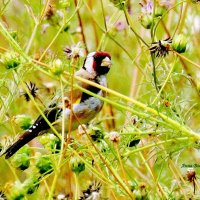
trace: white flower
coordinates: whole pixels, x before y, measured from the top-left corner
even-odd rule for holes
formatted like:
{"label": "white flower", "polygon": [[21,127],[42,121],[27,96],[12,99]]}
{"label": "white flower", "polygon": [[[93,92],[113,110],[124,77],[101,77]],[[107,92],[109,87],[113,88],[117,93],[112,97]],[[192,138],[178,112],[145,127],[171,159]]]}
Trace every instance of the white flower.
{"label": "white flower", "polygon": [[113,131],[109,133],[109,139],[113,142],[119,142],[120,138],[120,134],[118,132],[114,131]]}
{"label": "white flower", "polygon": [[75,45],[74,45],[70,48],[66,47],[64,50],[65,53],[67,54],[68,58],[72,58],[85,57],[84,50],[82,47],[82,45],[80,42],[78,43]]}

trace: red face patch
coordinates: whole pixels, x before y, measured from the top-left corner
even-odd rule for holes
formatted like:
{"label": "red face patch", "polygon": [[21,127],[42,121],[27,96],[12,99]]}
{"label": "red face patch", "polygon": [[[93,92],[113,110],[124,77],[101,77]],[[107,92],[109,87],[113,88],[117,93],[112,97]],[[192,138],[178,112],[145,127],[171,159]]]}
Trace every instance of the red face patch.
{"label": "red face patch", "polygon": [[93,57],[94,57],[93,67],[94,71],[99,71],[101,67],[101,63],[104,58],[107,57],[111,59],[111,55],[107,52],[103,52],[99,51],[95,53]]}
{"label": "red face patch", "polygon": [[111,55],[107,52],[103,52],[100,51],[96,52],[94,56],[101,57],[102,57],[102,59],[106,57],[109,57],[111,60]]}

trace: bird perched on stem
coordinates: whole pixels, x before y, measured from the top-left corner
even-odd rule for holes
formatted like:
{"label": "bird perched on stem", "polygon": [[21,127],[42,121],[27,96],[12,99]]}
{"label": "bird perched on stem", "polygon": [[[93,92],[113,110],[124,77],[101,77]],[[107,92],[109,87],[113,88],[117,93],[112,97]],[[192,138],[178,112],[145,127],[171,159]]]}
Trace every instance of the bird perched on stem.
{"label": "bird perched on stem", "polygon": [[[62,103],[51,106],[46,110],[43,113],[48,120],[57,131],[60,132],[62,131],[62,117],[64,117],[65,123],[65,133],[67,134],[69,127],[70,115],[72,115],[72,119],[71,130],[75,129],[81,124],[87,123],[95,117],[98,112],[102,109],[104,102],[98,98],[85,93],[80,91],[81,90],[73,89],[71,99],[69,95],[67,95],[65,100],[68,101],[73,100],[70,102],[66,103],[66,106],[63,110],[63,105]],[[111,63],[111,57],[108,52],[93,52],[88,54],[81,69],[76,72],[75,75],[89,80],[106,87],[107,85],[107,81],[106,76],[110,69]],[[8,159],[22,147],[36,137],[45,133],[50,129],[49,125],[42,115],[40,115],[29,129],[19,137],[17,141],[5,150],[4,154],[6,159]],[[105,96],[105,92],[100,89],[85,83],[77,83],[82,87],[100,96]],[[75,104],[75,101],[80,98],[80,102]]]}

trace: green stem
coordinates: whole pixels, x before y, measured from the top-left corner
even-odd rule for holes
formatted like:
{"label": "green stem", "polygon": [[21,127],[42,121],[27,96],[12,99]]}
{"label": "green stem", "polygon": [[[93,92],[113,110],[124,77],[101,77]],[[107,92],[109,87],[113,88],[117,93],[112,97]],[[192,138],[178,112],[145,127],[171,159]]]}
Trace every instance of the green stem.
{"label": "green stem", "polygon": [[160,184],[158,183],[157,182],[153,173],[149,165],[145,159],[142,153],[143,152],[139,152],[139,154],[144,164],[151,176],[156,187],[157,184],[158,188],[159,194],[162,198],[164,195],[167,200],[167,195],[164,191]]}
{"label": "green stem", "polygon": [[33,40],[36,34],[39,24],[37,21],[36,23],[33,30],[30,38],[27,46],[25,50],[25,52],[27,55],[29,51],[33,42]]}
{"label": "green stem", "polygon": [[199,69],[200,69],[200,65],[194,62],[181,54],[175,51],[172,52],[174,53],[184,60],[188,62],[193,65]]}
{"label": "green stem", "polygon": [[5,37],[16,51],[21,54],[21,57],[22,55],[24,59],[28,62],[30,61],[30,59],[27,55],[21,48],[18,44],[6,29],[0,21],[0,30],[1,34]]}
{"label": "green stem", "polygon": [[79,198],[79,187],[78,176],[75,172],[74,174],[75,184],[75,195],[74,200],[78,200]]}
{"label": "green stem", "polygon": [[137,32],[133,29],[133,25],[131,24],[133,24],[132,20],[129,15],[128,12],[124,6],[123,9],[127,23],[130,27],[130,28],[137,38],[138,39],[146,46],[149,48],[149,46]]}
{"label": "green stem", "polygon": [[86,166],[88,170],[90,170],[97,178],[103,182],[107,183],[112,184],[112,182],[107,176],[103,175],[97,170],[92,166],[91,167],[91,163],[88,163],[84,157],[82,156],[80,156],[80,154],[69,146],[68,150],[69,150],[73,151],[73,155],[74,154],[78,157],[79,157],[80,160],[85,163]]}
{"label": "green stem", "polygon": [[153,78],[155,86],[157,92],[159,93],[159,89],[157,81],[156,69],[155,60],[155,54],[153,53],[151,53],[151,57],[153,66]]}
{"label": "green stem", "polygon": [[6,1],[8,2],[4,2],[4,6],[1,10],[0,12],[0,16],[2,16],[4,12],[6,9],[6,8],[10,2],[11,0]]}
{"label": "green stem", "polygon": [[140,148],[135,149],[131,151],[126,152],[128,153],[123,154],[124,157],[127,157],[131,155],[132,154],[137,153],[135,152],[140,152],[147,149],[160,145],[168,143],[170,143],[186,141],[190,138],[186,137],[183,137],[181,138],[169,139],[164,141],[156,142],[153,143]]}
{"label": "green stem", "polygon": [[167,77],[164,82],[160,90],[159,91],[159,92],[155,98],[152,103],[153,104],[157,101],[161,94],[161,93],[166,85],[171,76],[172,73],[174,69],[175,65],[177,61],[177,57],[176,56],[175,61],[168,74]]}
{"label": "green stem", "polygon": [[[134,99],[128,97],[111,89],[105,87],[93,82],[82,78],[77,76],[74,77],[74,78],[79,81],[84,82],[88,84],[96,87],[122,99],[127,101],[131,102],[145,111],[151,113],[155,118],[155,116],[160,117],[165,121],[167,126],[171,128],[173,127],[174,129],[178,130],[183,133],[189,136],[195,137],[196,139],[200,139],[200,135],[196,133],[175,121],[164,114],[150,107],[145,104]],[[134,113],[136,112],[132,109],[129,109],[130,112]],[[108,99],[104,98],[104,101],[108,101]],[[143,116],[148,116],[147,114],[143,114]],[[112,104],[114,105],[113,102]],[[83,90],[82,88],[81,90]],[[78,86],[77,87],[78,89]],[[87,90],[86,91],[87,93]],[[98,98],[98,95],[97,96]]]}

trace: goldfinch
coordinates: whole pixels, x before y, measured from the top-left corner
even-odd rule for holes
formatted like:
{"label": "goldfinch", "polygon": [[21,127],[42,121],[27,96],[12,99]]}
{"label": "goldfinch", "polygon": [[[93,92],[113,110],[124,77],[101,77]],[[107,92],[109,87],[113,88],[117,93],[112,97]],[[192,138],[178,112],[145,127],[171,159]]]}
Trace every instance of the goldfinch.
{"label": "goldfinch", "polygon": [[[43,112],[47,119],[58,132],[62,132],[62,117],[64,117],[65,124],[64,125],[66,135],[68,132],[70,115],[72,115],[72,124],[71,130],[75,130],[79,125],[87,123],[95,117],[98,112],[102,109],[104,102],[98,98],[87,94],[76,89],[73,92],[73,98],[71,103],[70,101],[71,106],[66,106],[64,110],[62,103],[51,106]],[[106,76],[110,69],[111,65],[111,57],[108,52],[93,52],[88,54],[81,69],[75,73],[75,75],[81,77],[99,84],[103,86],[107,87],[107,81]],[[40,115],[29,129],[21,135],[17,141],[5,150],[4,154],[6,159],[8,159],[22,147],[36,137],[45,133],[49,131],[50,127],[44,118]],[[93,86],[80,82],[79,85],[84,88],[100,96],[105,96],[105,92]],[[66,94],[66,98],[69,102],[70,97]],[[80,103],[75,103],[78,98],[80,98]]]}

